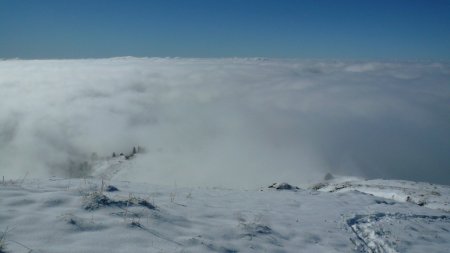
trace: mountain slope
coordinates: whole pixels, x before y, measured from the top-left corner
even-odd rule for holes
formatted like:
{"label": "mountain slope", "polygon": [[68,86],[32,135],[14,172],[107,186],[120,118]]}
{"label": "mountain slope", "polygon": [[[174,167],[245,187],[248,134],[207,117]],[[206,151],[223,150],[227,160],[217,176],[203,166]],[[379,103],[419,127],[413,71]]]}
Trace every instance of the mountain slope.
{"label": "mountain slope", "polygon": [[[201,252],[426,252],[446,252],[450,245],[450,217],[447,212],[423,207],[411,202],[390,200],[364,193],[362,189],[376,189],[386,195],[393,188],[393,196],[399,196],[396,190],[402,185],[411,190],[414,185],[417,193],[430,190],[425,185],[402,181],[377,180],[371,181],[353,181],[340,188],[344,182],[328,182],[320,191],[299,189],[279,190],[266,188],[245,190],[238,190],[218,188],[182,188],[121,181],[108,181],[118,170],[126,168],[131,161],[120,158],[115,158],[96,168],[97,178],[83,179],[31,179],[20,181],[7,181],[0,184],[0,229],[5,231],[4,242],[9,252],[109,252]],[[447,186],[429,186],[442,195],[431,195],[435,204],[440,196],[443,203],[447,196]]]}

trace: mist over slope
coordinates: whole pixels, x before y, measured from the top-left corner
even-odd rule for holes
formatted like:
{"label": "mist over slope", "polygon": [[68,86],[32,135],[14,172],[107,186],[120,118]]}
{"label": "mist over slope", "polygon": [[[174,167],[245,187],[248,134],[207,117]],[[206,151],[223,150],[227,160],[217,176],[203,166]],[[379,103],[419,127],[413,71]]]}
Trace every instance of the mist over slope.
{"label": "mist over slope", "polygon": [[274,60],[256,59],[209,59],[114,58],[85,60],[0,60],[0,176],[22,178],[27,172],[32,176],[67,175],[69,164],[86,161],[94,151],[100,156],[109,156],[113,153],[128,152],[135,144],[146,148],[146,152],[133,161],[133,168],[125,178],[164,184],[178,184],[243,185],[249,182],[259,185],[275,181],[305,181],[320,178],[326,172],[372,177],[396,178],[450,184],[448,173],[450,162],[450,65],[441,63],[411,63]]}

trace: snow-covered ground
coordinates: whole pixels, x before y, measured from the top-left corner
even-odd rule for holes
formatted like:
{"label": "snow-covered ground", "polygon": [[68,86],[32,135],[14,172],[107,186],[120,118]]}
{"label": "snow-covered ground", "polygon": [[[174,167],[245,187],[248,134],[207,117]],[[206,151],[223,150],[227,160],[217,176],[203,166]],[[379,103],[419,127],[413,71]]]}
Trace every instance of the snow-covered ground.
{"label": "snow-covered ground", "polygon": [[375,196],[393,200],[400,202],[410,202],[415,204],[433,209],[444,210],[442,211],[450,212],[450,186],[437,185],[429,183],[407,181],[401,180],[383,180],[379,179],[375,180],[368,180],[357,178],[343,177],[333,179],[318,183],[310,187],[312,189],[324,192],[341,192],[356,191],[369,194]]}
{"label": "snow-covered ground", "polygon": [[[312,189],[279,190],[265,187],[243,190],[205,187],[189,188],[173,186],[163,186],[119,180],[118,176],[129,168],[133,161],[118,157],[98,162],[94,167],[94,177],[86,179],[68,179],[56,178],[42,179],[6,180],[0,184],[0,228],[3,232],[3,244],[7,252],[222,252],[447,252],[450,247],[450,216],[448,206],[449,187],[404,181],[380,180],[337,179],[326,181]],[[424,204],[418,203],[417,199],[424,200]],[[405,201],[408,195],[413,201]]]}

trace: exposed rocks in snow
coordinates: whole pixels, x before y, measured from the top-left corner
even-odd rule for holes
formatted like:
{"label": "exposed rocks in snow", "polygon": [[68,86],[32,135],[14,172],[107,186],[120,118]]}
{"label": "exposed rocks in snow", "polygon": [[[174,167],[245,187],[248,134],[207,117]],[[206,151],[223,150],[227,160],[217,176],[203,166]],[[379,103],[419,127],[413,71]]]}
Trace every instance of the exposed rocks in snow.
{"label": "exposed rocks in snow", "polygon": [[98,209],[102,207],[117,207],[121,208],[133,206],[142,206],[152,210],[157,208],[154,205],[143,199],[138,198],[131,196],[127,199],[123,200],[116,200],[112,199],[105,195],[99,192],[93,192],[85,196],[83,200],[84,204],[84,209],[91,211]]}
{"label": "exposed rocks in snow", "polygon": [[105,190],[108,192],[113,192],[118,191],[120,190],[116,187],[111,185],[108,185]]}
{"label": "exposed rocks in snow", "polygon": [[[450,212],[450,187],[446,186],[438,186],[427,183],[414,182],[408,181],[383,180],[379,179],[373,180],[368,180],[353,178],[347,178],[343,177],[317,183],[308,188],[313,190],[327,192],[338,192],[357,191],[375,196],[402,202],[407,202],[429,208],[442,210]],[[444,195],[441,192],[443,191],[449,193]]]}
{"label": "exposed rocks in snow", "polygon": [[328,183],[321,182],[316,184],[315,184],[309,188],[313,189],[311,190],[316,190],[316,191],[321,189],[329,185],[328,184]]}
{"label": "exposed rocks in snow", "polygon": [[273,183],[272,185],[267,188],[273,188],[277,190],[288,190],[295,191],[300,189],[299,187],[290,185],[291,184],[285,183]]}

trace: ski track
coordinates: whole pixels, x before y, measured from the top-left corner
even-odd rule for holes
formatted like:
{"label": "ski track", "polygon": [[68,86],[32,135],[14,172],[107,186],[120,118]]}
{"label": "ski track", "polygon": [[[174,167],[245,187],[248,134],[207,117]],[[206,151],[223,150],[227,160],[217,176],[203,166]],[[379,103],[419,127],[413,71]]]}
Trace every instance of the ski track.
{"label": "ski track", "polygon": [[[426,235],[430,237],[434,236],[437,238],[442,231],[448,231],[444,227],[434,226],[438,229],[419,230],[415,229],[413,225],[418,226],[423,224],[420,223],[435,225],[436,222],[441,225],[443,224],[448,228],[450,228],[450,217],[445,215],[438,216],[420,215],[396,213],[393,214],[379,213],[367,215],[357,215],[353,218],[347,220],[348,225],[354,233],[358,240],[354,240],[355,245],[362,251],[366,252],[381,253],[388,253],[407,252],[405,251],[397,251],[395,248],[399,241],[398,237],[399,235],[392,234],[388,227],[395,223],[401,224],[404,223],[408,223],[409,229]],[[424,237],[418,236],[418,239],[424,239]],[[443,250],[439,252],[446,252]],[[405,233],[409,233],[406,230]]]}

